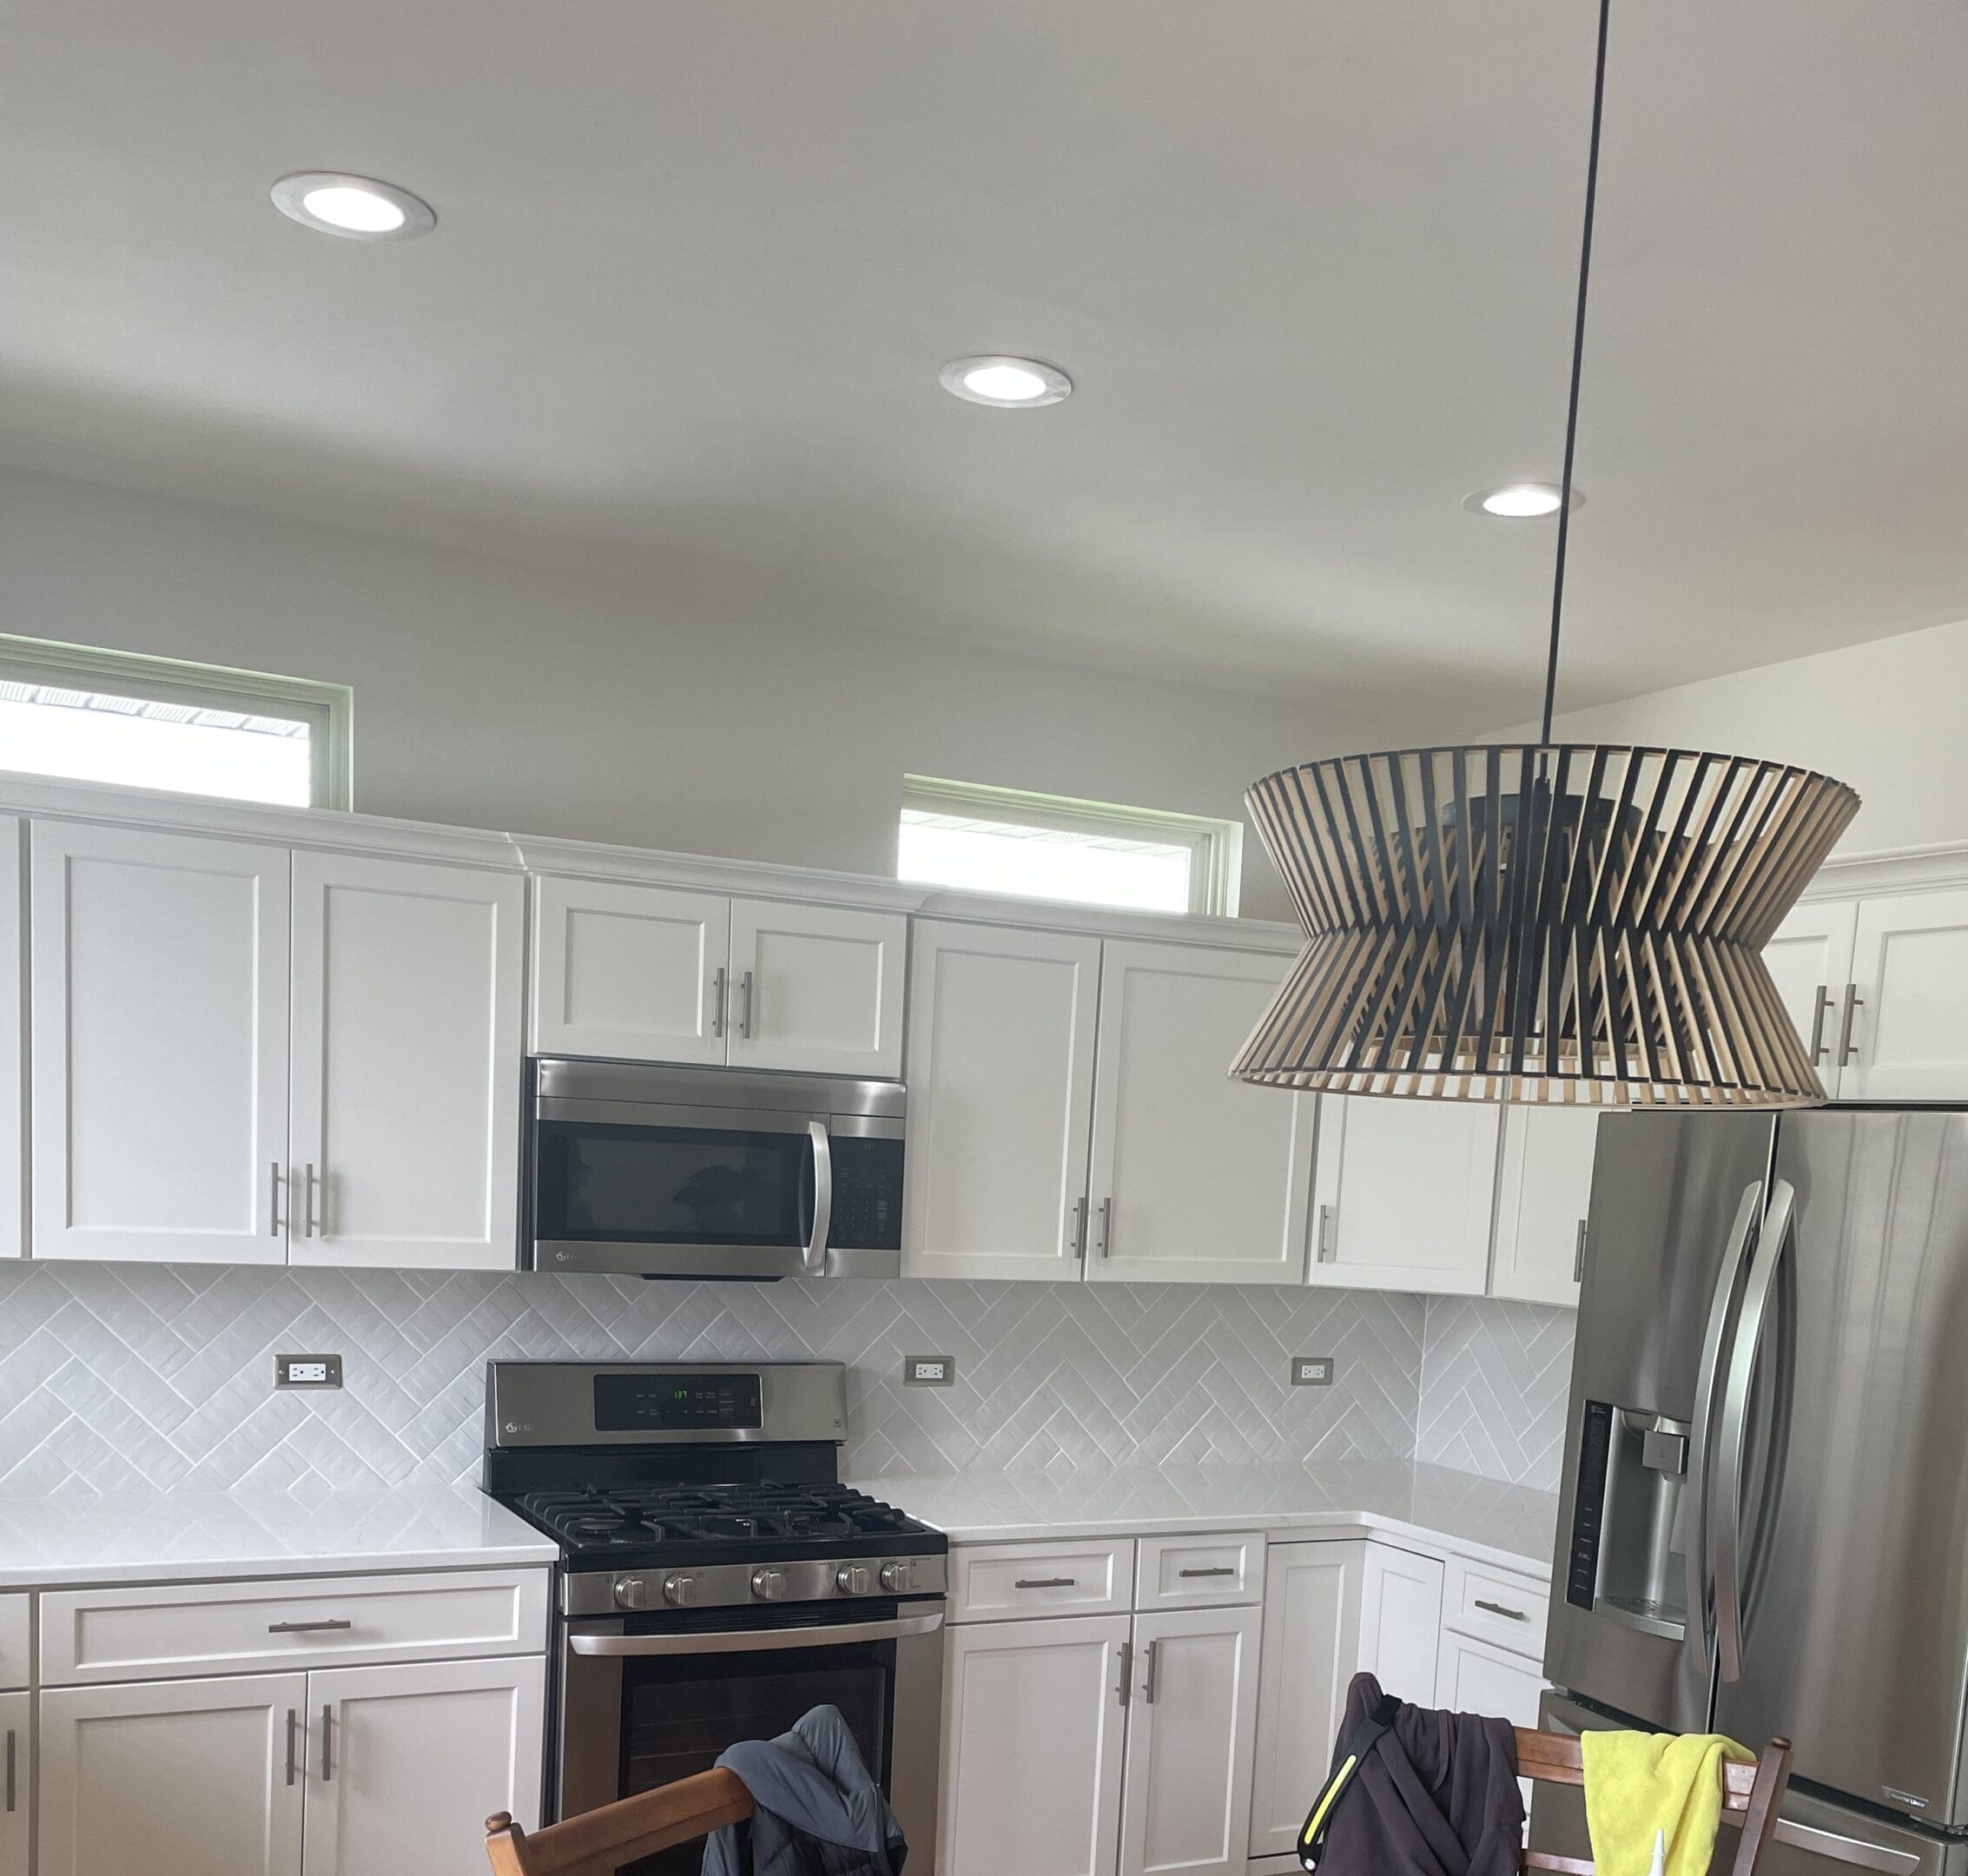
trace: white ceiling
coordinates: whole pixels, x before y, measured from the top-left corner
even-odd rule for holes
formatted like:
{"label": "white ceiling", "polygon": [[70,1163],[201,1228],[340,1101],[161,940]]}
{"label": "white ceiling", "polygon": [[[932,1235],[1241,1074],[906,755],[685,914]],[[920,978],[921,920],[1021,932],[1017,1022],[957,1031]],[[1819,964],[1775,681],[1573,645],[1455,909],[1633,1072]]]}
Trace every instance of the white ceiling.
{"label": "white ceiling", "polygon": [[[252,0],[16,0],[0,30],[0,460],[529,556],[632,569],[675,548],[780,565],[865,596],[871,617],[1053,652],[1496,725],[1532,716],[1542,670],[1551,525],[1485,522],[1460,506],[1475,486],[1557,468],[1590,71],[1590,0],[347,0],[307,9]],[[1589,702],[1968,615],[1968,12],[1953,0],[1616,0],[1563,701]],[[428,196],[441,220],[426,241],[373,246],[314,236],[274,213],[267,186],[285,170],[333,167],[381,175]],[[936,386],[946,358],[1001,349],[1056,360],[1080,388],[1055,409],[1004,413],[957,402]]]}

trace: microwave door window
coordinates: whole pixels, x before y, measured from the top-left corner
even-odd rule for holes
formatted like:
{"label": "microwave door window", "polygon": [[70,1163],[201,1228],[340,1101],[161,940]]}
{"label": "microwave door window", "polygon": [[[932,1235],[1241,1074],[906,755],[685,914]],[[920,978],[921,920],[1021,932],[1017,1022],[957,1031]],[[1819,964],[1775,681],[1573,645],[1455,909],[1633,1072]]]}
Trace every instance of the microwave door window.
{"label": "microwave door window", "polygon": [[800,1242],[802,1223],[812,1212],[810,1148],[804,1134],[545,1121],[540,1128],[539,1224],[545,1238],[578,1242],[780,1247]]}

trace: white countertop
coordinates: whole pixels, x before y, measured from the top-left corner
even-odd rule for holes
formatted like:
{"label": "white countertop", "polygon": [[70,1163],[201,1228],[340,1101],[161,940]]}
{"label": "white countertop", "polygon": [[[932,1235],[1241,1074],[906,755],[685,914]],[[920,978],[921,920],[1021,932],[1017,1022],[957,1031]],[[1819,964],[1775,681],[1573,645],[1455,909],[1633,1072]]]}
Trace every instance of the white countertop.
{"label": "white countertop", "polygon": [[246,1491],[0,1498],[0,1588],[32,1588],[551,1563],[558,1554],[553,1541],[472,1487],[434,1483],[308,1494]]}
{"label": "white countertop", "polygon": [[1006,1541],[1238,1529],[1264,1530],[1272,1537],[1367,1529],[1397,1538],[1405,1536],[1466,1556],[1549,1576],[1557,1517],[1556,1496],[1434,1466],[1401,1462],[1343,1461],[1304,1465],[1187,1464],[1157,1467],[898,1474],[854,1479],[855,1485],[944,1530],[955,1542]]}

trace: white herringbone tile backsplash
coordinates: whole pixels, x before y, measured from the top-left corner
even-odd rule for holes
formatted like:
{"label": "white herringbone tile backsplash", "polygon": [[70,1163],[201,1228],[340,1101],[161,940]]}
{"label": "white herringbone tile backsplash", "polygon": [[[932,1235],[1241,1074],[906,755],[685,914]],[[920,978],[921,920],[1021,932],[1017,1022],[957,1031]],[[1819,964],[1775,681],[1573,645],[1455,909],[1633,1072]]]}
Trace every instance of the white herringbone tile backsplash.
{"label": "white herringbone tile backsplash", "polygon": [[[474,1478],[482,1442],[483,1363],[491,1356],[598,1358],[838,1358],[850,1364],[850,1440],[843,1463],[851,1472],[1042,1466],[1066,1469],[1131,1461],[1259,1461],[1415,1456],[1420,1409],[1441,1397],[1423,1456],[1508,1477],[1514,1463],[1542,1475],[1550,1458],[1537,1427],[1490,1428],[1480,1439],[1450,1424],[1459,1397],[1471,1411],[1542,1411],[1553,1388],[1562,1416],[1564,1369],[1550,1312],[1477,1303],[1443,1315],[1413,1297],[1264,1288],[974,1284],[910,1280],[767,1285],[646,1284],[624,1278],[41,1263],[0,1268],[0,1493],[148,1486],[324,1488],[423,1477]],[[1508,1322],[1486,1332],[1535,1351],[1537,1384],[1512,1403],[1509,1390],[1433,1384],[1476,1359],[1484,1322],[1502,1309]],[[345,1356],[347,1387],[324,1395],[273,1391],[274,1354],[333,1351]],[[904,1355],[954,1356],[957,1384],[946,1390],[900,1387]],[[1333,1354],[1338,1378],[1328,1389],[1287,1386],[1289,1356]]]}
{"label": "white herringbone tile backsplash", "polygon": [[1436,1297],[1428,1299],[1415,1455],[1419,1460],[1554,1492],[1558,1489],[1562,1470],[1575,1315],[1573,1310],[1479,1298]]}

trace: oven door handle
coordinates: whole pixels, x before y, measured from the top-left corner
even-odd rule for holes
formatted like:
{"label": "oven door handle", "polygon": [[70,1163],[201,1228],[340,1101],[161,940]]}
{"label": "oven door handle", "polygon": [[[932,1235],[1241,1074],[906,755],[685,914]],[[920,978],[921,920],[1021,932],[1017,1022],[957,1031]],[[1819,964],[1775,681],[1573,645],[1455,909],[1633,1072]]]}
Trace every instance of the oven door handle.
{"label": "oven door handle", "polygon": [[941,1613],[884,1621],[780,1628],[624,1635],[574,1634],[566,1638],[571,1652],[582,1656],[631,1657],[733,1653],[822,1647],[908,1638],[932,1634],[943,1625],[944,1616]]}

